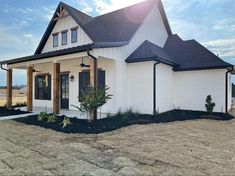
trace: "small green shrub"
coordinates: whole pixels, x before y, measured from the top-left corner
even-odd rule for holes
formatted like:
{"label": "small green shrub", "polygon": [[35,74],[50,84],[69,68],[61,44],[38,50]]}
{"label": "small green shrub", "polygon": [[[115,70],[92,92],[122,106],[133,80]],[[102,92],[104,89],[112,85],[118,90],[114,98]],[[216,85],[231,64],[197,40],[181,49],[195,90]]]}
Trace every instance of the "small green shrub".
{"label": "small green shrub", "polygon": [[131,107],[130,109],[122,114],[121,115],[123,119],[127,119],[135,115],[134,114]]}
{"label": "small green shrub", "polygon": [[51,123],[55,123],[57,120],[57,118],[55,114],[52,114],[48,116],[48,121],[46,122]]}
{"label": "small green shrub", "polygon": [[61,124],[63,125],[62,128],[64,128],[72,124],[70,120],[70,118],[69,118],[65,116],[64,115],[64,119]]}
{"label": "small green shrub", "polygon": [[158,111],[154,111],[153,115],[156,116],[160,115],[159,114],[159,112]]}
{"label": "small green shrub", "polygon": [[49,116],[46,112],[40,112],[38,116],[38,121],[42,121],[48,119],[48,115]]}
{"label": "small green shrub", "polygon": [[18,104],[14,105],[14,108],[24,107],[27,106],[27,103],[25,102],[21,103],[16,103]]}
{"label": "small green shrub", "polygon": [[214,108],[216,105],[212,100],[212,99],[211,95],[208,95],[206,99],[206,105],[205,103],[206,110],[208,113],[212,113],[214,109]]}

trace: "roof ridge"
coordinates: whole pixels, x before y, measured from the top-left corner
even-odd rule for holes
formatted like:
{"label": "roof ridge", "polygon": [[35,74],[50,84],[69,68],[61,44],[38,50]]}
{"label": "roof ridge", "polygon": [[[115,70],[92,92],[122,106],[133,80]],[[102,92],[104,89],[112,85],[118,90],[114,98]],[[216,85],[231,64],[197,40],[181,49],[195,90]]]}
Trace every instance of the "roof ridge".
{"label": "roof ridge", "polygon": [[99,15],[93,18],[97,18],[107,15],[111,15],[109,14],[115,13],[122,10],[136,6],[142,4],[146,3],[150,1],[155,2],[159,1],[157,0],[144,0],[138,3],[135,3],[135,4],[124,7],[110,12],[104,13],[106,14]]}
{"label": "roof ridge", "polygon": [[60,4],[68,6],[73,9],[79,12],[92,18],[95,18],[89,14],[86,13],[68,4],[61,1],[60,0]]}

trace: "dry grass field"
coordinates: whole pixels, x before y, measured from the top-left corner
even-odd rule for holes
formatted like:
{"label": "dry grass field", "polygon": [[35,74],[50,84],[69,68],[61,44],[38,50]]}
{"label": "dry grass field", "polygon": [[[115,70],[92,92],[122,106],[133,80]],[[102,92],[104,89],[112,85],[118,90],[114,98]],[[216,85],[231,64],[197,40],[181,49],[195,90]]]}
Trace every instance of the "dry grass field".
{"label": "dry grass field", "polygon": [[[25,103],[27,99],[26,94],[26,92],[25,91],[17,90],[13,90],[13,105],[16,105],[18,103]],[[4,106],[5,104],[6,106],[6,89],[0,89],[0,107]]]}

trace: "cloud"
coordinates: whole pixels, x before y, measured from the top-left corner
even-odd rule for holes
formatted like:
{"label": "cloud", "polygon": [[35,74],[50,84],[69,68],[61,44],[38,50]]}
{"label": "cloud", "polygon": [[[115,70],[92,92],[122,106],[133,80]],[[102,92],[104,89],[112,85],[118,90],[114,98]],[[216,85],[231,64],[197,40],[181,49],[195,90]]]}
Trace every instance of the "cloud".
{"label": "cloud", "polygon": [[210,41],[203,43],[202,44],[209,48],[212,51],[216,54],[219,54],[219,56],[224,57],[234,57],[235,59],[235,38],[230,38],[232,39],[219,39]]}
{"label": "cloud", "polygon": [[94,0],[94,4],[95,4],[96,11],[98,14],[102,14],[106,13],[119,9],[123,8],[130,5],[136,4],[136,3],[144,1],[145,0],[129,0],[125,1],[115,0],[104,1],[106,0]]}
{"label": "cloud", "polygon": [[214,25],[213,28],[215,30],[221,30],[225,31],[232,32],[234,31],[235,33],[235,20],[233,19],[226,18],[228,19],[217,20]]}
{"label": "cloud", "polygon": [[30,8],[23,8],[25,9],[20,8],[18,9],[17,10],[17,11],[23,13],[28,14],[32,12],[33,10]]}

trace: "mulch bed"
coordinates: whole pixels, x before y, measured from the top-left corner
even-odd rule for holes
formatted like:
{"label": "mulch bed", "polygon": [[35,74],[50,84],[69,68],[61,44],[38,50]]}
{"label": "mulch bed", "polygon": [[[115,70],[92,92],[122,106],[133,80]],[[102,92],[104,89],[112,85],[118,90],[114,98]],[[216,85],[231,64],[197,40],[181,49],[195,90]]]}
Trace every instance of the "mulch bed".
{"label": "mulch bed", "polygon": [[151,115],[119,115],[99,120],[89,124],[87,120],[71,119],[72,124],[64,128],[62,126],[63,117],[58,117],[56,123],[47,123],[47,121],[38,121],[37,116],[31,116],[23,118],[17,119],[15,121],[27,124],[32,125],[43,127],[47,129],[53,129],[53,130],[65,133],[75,133],[96,134],[111,131],[124,127],[130,126],[131,125],[142,124],[163,123],[167,123],[176,121],[195,120],[200,119],[223,120],[230,120],[234,118],[229,115],[222,113],[213,113],[209,114],[205,112],[195,111],[174,110],[169,112],[161,114],[155,116]]}
{"label": "mulch bed", "polygon": [[17,115],[24,114],[29,113],[24,111],[19,110],[9,109],[1,107],[0,108],[0,118],[6,116]]}

